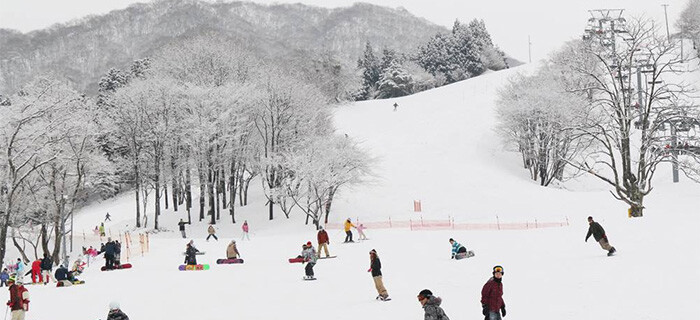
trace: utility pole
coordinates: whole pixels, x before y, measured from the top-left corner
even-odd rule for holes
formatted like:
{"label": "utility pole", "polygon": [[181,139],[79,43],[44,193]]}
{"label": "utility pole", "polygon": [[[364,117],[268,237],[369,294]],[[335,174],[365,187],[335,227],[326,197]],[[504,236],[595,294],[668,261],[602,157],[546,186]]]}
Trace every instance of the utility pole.
{"label": "utility pole", "polygon": [[532,44],[530,40],[530,36],[528,34],[528,51],[529,63],[533,62],[532,61],[531,56],[531,48]]}
{"label": "utility pole", "polygon": [[667,39],[670,43],[670,35],[668,22],[667,11],[668,4],[662,4],[663,8],[664,6],[665,22],[667,35]]}

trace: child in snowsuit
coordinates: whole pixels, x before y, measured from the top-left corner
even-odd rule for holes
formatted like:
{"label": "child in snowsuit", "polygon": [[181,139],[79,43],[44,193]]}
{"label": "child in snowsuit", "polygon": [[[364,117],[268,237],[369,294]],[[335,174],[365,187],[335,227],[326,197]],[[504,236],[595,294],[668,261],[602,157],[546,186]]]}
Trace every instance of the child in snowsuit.
{"label": "child in snowsuit", "polygon": [[314,273],[313,268],[317,261],[317,255],[310,241],[305,245],[303,245],[302,258],[305,260],[302,262],[306,263],[305,270],[305,279],[314,279]]}

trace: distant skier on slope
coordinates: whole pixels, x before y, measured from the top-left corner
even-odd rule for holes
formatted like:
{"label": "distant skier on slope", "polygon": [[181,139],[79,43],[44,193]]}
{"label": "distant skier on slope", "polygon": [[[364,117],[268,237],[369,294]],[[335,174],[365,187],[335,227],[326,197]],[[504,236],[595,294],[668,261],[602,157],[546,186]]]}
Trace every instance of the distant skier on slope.
{"label": "distant skier on slope", "polygon": [[371,272],[376,289],[378,293],[376,299],[386,301],[391,299],[388,296],[388,292],[384,286],[383,281],[381,269],[381,262],[375,249],[372,249],[369,254],[370,254],[370,267],[368,272]]}
{"label": "distant skier on slope", "polygon": [[243,236],[242,235],[242,240],[246,239],[250,240],[249,233],[249,226],[247,222],[247,220],[245,220],[242,226]]}
{"label": "distant skier on slope", "polygon": [[350,243],[354,242],[352,239],[352,235],[351,228],[356,228],[356,226],[352,223],[350,218],[349,218],[345,221],[344,225],[344,229],[346,233],[346,237],[344,243]]}
{"label": "distant skier on slope", "polygon": [[317,258],[315,250],[312,245],[311,241],[309,241],[304,245],[302,246],[303,250],[301,255],[304,260],[303,263],[306,263],[305,270],[305,275],[304,280],[311,280],[315,279],[313,269],[317,261]]}
{"label": "distant skier on slope", "polygon": [[358,232],[358,240],[367,240],[367,238],[364,232],[364,230],[367,228],[362,224],[360,224],[356,229]]}
{"label": "distant skier on slope", "polygon": [[191,224],[188,222],[184,222],[183,219],[179,219],[181,220],[178,222],[179,229],[181,233],[182,237],[182,238],[186,238],[185,224]]}
{"label": "distant skier on slope", "polygon": [[598,223],[594,221],[592,216],[589,216],[588,219],[589,225],[589,229],[585,239],[585,243],[592,234],[595,240],[600,244],[601,248],[608,251],[608,256],[612,256],[616,251],[616,249],[610,245],[608,239],[602,226]]}
{"label": "distant skier on slope", "polygon": [[429,289],[425,289],[419,292],[417,297],[423,308],[425,313],[424,316],[424,320],[449,320],[449,318],[444,311],[440,306],[442,299],[438,297],[433,296],[433,293]]}

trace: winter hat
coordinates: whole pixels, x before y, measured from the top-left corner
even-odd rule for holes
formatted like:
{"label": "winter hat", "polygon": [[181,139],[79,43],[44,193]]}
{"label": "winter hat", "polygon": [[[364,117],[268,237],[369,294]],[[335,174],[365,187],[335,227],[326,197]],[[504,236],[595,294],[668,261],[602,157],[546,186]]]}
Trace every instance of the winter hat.
{"label": "winter hat", "polygon": [[307,247],[311,247],[312,246],[312,242],[310,241],[309,240],[306,244]]}
{"label": "winter hat", "polygon": [[375,249],[372,249],[370,252],[371,255],[372,253],[376,255],[377,253]]}
{"label": "winter hat", "polygon": [[8,282],[16,282],[16,276],[14,275],[10,275],[10,276],[7,281]]}
{"label": "winter hat", "polygon": [[451,242],[455,240],[452,238],[449,239],[450,243]]}
{"label": "winter hat", "polygon": [[319,230],[323,230],[325,228],[323,226],[319,226]]}
{"label": "winter hat", "polygon": [[114,301],[112,301],[111,303],[110,301],[109,308],[111,310],[120,309],[120,306],[118,302]]}
{"label": "winter hat", "polygon": [[428,289],[424,289],[422,290],[421,290],[418,296],[425,298],[429,298],[434,294]]}
{"label": "winter hat", "polygon": [[500,272],[503,276],[504,274],[503,267],[499,265],[497,265],[493,267],[493,273]]}

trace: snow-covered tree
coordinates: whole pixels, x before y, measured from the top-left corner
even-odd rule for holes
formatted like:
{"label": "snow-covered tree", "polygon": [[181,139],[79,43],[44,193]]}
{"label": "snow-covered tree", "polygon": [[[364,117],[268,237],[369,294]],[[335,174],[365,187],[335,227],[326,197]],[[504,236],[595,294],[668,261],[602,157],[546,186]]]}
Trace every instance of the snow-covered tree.
{"label": "snow-covered tree", "polygon": [[413,93],[414,82],[412,77],[400,64],[397,60],[392,60],[389,66],[382,72],[378,85],[378,89],[377,98],[383,99],[384,98],[398,97],[407,95]]}

